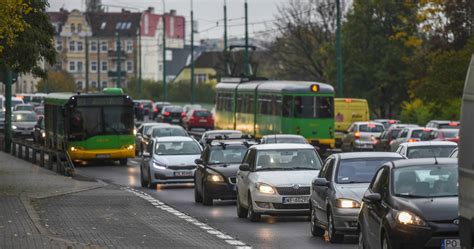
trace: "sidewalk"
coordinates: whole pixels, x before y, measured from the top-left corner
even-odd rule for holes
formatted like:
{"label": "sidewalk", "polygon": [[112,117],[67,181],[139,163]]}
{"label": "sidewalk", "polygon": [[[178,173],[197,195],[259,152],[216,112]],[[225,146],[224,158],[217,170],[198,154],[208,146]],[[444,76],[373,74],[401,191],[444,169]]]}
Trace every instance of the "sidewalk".
{"label": "sidewalk", "polygon": [[227,236],[197,221],[192,218],[173,209],[146,195],[141,194],[137,191],[86,179],[76,179],[59,175],[4,153],[0,151],[0,249],[7,248],[236,248],[224,240]]}

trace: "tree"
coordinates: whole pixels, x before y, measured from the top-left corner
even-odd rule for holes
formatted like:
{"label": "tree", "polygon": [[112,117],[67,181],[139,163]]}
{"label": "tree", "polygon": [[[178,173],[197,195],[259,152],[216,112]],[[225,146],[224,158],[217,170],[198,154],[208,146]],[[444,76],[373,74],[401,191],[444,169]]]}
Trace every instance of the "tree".
{"label": "tree", "polygon": [[19,33],[23,32],[28,25],[23,18],[23,15],[27,15],[31,12],[31,7],[26,3],[22,0],[4,0],[0,6],[0,55],[2,55],[3,50],[7,47],[13,46],[15,40],[18,36]]}
{"label": "tree", "polygon": [[[76,90],[76,86],[74,82],[74,79],[72,75],[65,71],[49,71],[47,75],[47,83],[45,79],[40,80],[37,85],[36,87],[38,92],[43,92],[47,88],[47,92],[73,92]],[[46,88],[44,84],[48,84]]]}
{"label": "tree", "polygon": [[[2,58],[0,61],[0,68],[7,66],[17,73],[27,73],[31,72],[36,76],[44,77],[46,74],[45,70],[40,66],[40,62],[51,64],[55,64],[56,54],[53,44],[54,29],[46,12],[46,8],[49,3],[45,0],[7,0],[7,2],[12,1],[22,2],[30,8],[30,11],[21,13],[21,18],[16,20],[23,20],[25,24],[23,31],[14,36],[13,43],[8,46],[8,39],[11,39],[11,35],[0,40],[0,46],[4,47],[2,54]],[[4,26],[1,22],[0,26]]]}

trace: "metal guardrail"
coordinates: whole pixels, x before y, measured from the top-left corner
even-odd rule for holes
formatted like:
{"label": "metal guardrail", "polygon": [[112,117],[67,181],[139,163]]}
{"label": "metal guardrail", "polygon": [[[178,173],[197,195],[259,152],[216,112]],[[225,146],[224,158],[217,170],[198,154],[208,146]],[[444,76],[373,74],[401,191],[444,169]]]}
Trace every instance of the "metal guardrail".
{"label": "metal guardrail", "polygon": [[[18,138],[12,138],[11,153],[14,156],[40,166],[47,169],[58,173],[67,176],[72,176],[74,173],[74,165],[68,153],[63,151],[57,151],[45,148],[45,147],[27,140]],[[0,150],[4,152],[4,136],[0,134]]]}

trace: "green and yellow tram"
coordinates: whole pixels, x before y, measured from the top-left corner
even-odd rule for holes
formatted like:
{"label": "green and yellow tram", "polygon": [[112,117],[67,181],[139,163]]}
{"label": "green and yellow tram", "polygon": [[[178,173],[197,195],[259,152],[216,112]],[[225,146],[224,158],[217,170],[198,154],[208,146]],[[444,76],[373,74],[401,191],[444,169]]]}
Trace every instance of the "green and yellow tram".
{"label": "green and yellow tram", "polygon": [[90,160],[119,160],[121,164],[125,164],[128,158],[135,158],[135,144],[133,110],[133,103],[130,97],[119,93],[115,94],[106,93],[100,94],[51,93],[47,95],[44,100],[45,106],[45,129],[46,135],[45,144],[48,148],[59,150],[68,151],[73,161]]}
{"label": "green and yellow tram", "polygon": [[217,86],[215,127],[219,129],[236,129],[249,134],[253,134],[258,138],[264,135],[273,134],[299,134],[305,137],[309,143],[319,146],[323,150],[335,147],[334,130],[334,88],[328,84],[311,82],[293,81],[249,80],[238,78],[228,78],[221,81]]}

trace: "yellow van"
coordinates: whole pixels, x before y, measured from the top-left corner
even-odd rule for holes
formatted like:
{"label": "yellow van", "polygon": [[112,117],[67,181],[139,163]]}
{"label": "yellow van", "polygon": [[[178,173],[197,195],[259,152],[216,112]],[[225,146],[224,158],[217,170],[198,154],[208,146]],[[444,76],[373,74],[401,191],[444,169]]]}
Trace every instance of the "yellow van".
{"label": "yellow van", "polygon": [[370,117],[369,112],[369,108],[368,103],[366,99],[342,98],[335,98],[334,101],[335,129],[336,147],[340,147],[342,138],[347,130],[353,122],[358,122],[369,121]]}

